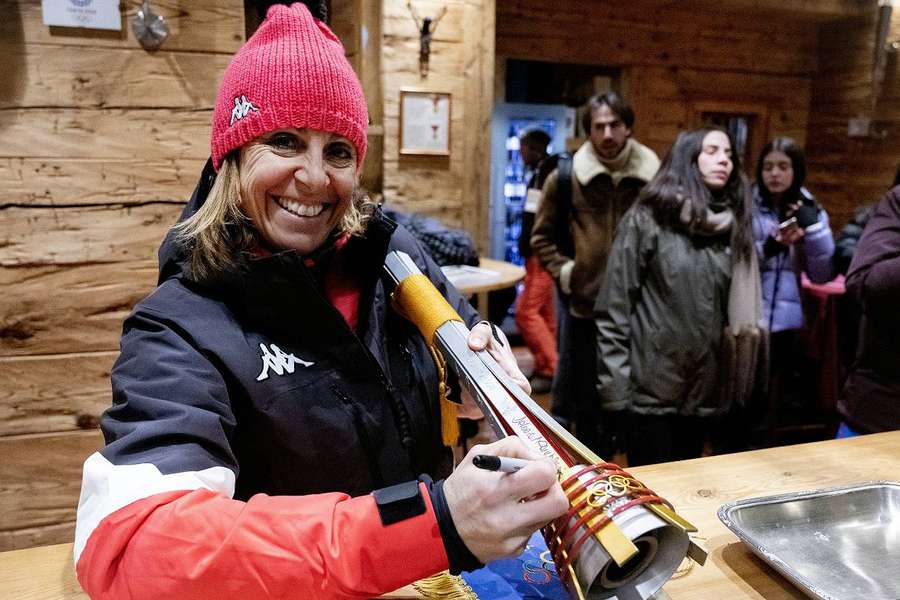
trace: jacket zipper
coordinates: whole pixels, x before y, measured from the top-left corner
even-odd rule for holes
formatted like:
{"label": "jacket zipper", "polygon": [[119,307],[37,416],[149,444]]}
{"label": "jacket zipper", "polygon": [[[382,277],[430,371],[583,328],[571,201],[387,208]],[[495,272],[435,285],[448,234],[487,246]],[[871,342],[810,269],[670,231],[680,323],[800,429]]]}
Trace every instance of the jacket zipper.
{"label": "jacket zipper", "polygon": [[383,477],[377,462],[373,444],[363,421],[362,415],[358,405],[354,403],[336,384],[331,386],[332,392],[341,402],[350,414],[362,447],[373,483],[373,489],[378,489],[384,487]]}

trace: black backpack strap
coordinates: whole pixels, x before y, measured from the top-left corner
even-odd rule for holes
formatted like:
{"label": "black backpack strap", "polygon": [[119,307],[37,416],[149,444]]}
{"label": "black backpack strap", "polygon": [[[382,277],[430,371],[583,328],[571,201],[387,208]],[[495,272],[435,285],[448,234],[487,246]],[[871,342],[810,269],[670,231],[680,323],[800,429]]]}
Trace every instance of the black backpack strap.
{"label": "black backpack strap", "polygon": [[574,253],[574,245],[571,239],[571,234],[569,222],[572,211],[572,155],[568,153],[561,153],[557,165],[557,222],[558,226],[557,237],[557,245],[561,252],[571,257]]}
{"label": "black backpack strap", "polygon": [[572,185],[571,181],[572,173],[572,157],[569,153],[564,153],[559,156],[557,167],[557,199],[561,208],[560,215],[564,212],[568,213],[571,207],[572,197]]}

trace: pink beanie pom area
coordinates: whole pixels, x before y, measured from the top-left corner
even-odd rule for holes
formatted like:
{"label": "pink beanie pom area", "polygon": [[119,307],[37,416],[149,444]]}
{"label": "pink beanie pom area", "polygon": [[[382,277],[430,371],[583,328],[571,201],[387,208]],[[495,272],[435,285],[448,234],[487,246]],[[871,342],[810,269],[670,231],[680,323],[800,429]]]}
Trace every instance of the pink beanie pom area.
{"label": "pink beanie pom area", "polygon": [[312,16],[305,5],[296,2],[290,6],[273,5],[259,28],[237,52],[225,72],[218,93],[212,121],[211,152],[214,167],[217,172],[225,155],[266,132],[284,128],[307,128],[336,133],[348,139],[357,150],[357,168],[361,165],[367,149],[368,114],[361,84],[346,58],[341,42],[326,25]]}

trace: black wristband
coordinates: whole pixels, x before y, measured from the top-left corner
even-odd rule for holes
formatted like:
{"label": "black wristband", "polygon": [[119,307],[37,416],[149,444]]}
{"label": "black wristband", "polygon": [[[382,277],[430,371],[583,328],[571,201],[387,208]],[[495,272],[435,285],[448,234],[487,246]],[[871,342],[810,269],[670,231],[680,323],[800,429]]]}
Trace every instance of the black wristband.
{"label": "black wristband", "polygon": [[456,576],[463,571],[471,571],[485,566],[471,552],[460,537],[453,521],[443,490],[444,479],[434,482],[427,475],[423,475],[419,478],[426,483],[448,560],[450,573]]}
{"label": "black wristband", "polygon": [[403,483],[373,491],[373,495],[378,508],[380,517],[383,525],[389,525],[425,513],[426,509],[420,490],[418,481],[409,481]]}

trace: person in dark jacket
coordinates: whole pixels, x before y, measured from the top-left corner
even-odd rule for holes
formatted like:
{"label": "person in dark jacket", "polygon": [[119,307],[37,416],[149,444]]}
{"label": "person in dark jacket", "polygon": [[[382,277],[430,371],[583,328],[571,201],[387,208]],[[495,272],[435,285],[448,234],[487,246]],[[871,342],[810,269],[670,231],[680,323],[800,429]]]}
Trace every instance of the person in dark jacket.
{"label": "person in dark jacket", "polygon": [[[237,53],[223,76],[212,119],[212,158],[185,213],[160,249],[160,284],[127,318],[112,378],[114,404],[100,419],[107,446],[86,460],[76,528],[75,556],[78,579],[92,599],[351,597],[371,598],[448,568],[457,572],[523,548],[533,531],[569,507],[551,464],[537,460],[512,476],[476,469],[468,455],[454,471],[442,426],[457,419],[439,395],[439,372],[420,333],[390,308],[391,281],[381,267],[388,251],[404,250],[473,329],[468,345],[489,350],[524,388],[528,387],[507,345],[491,341],[491,327],[482,323],[410,233],[384,217],[358,186],[366,146],[368,118],[361,87],[333,33],[300,3],[273,6],[259,29]],[[512,437],[472,451],[535,458],[523,442]]]}
{"label": "person in dark jacket", "polygon": [[522,219],[522,230],[519,242],[519,253],[525,260],[526,273],[522,290],[517,300],[515,312],[515,320],[519,330],[534,359],[534,369],[530,382],[534,393],[547,393],[550,389],[558,362],[555,296],[553,279],[533,254],[530,243],[535,215],[539,207],[543,183],[558,161],[558,156],[548,156],[547,150],[552,138],[543,130],[534,129],[522,134],[520,138],[520,150],[523,162],[532,173],[527,185],[526,197]]}
{"label": "person in dark jacket", "polygon": [[729,133],[717,127],[709,126],[680,134],[654,177],[642,191],[639,200],[620,222],[594,312],[597,330],[598,389],[605,420],[624,432],[629,466],[699,457],[711,418],[727,413],[736,398],[722,393],[724,380],[746,380],[753,361],[726,358],[725,332],[756,331],[760,310],[759,277],[752,243],[751,208],[739,162]]}
{"label": "person in dark jacket", "polygon": [[846,278],[847,291],[862,308],[862,320],[857,354],[838,403],[838,410],[844,420],[839,431],[839,436],[879,432],[900,429],[900,318],[900,312],[897,308],[900,303],[900,187],[894,187],[878,203],[861,237]]}

